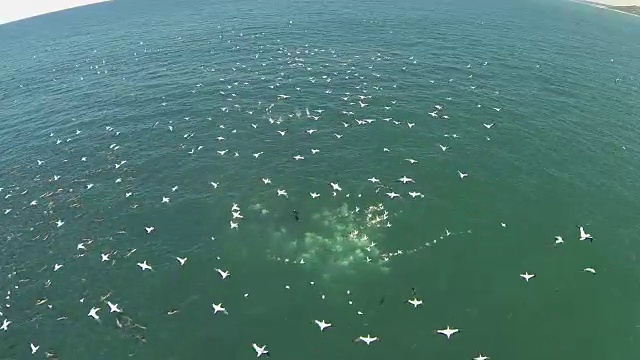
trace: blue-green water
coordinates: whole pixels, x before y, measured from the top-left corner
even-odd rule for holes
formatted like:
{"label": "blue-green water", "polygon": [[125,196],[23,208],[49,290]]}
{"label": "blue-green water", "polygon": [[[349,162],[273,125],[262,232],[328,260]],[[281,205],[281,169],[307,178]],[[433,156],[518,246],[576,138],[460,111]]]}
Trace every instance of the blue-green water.
{"label": "blue-green water", "polygon": [[[482,353],[493,359],[637,359],[639,327],[638,200],[640,25],[638,18],[565,1],[355,1],[351,2],[269,1],[115,1],[0,26],[0,207],[2,318],[12,322],[0,334],[1,359],[32,359],[29,343],[40,346],[34,357],[44,358],[47,351],[62,359],[249,359],[255,356],[251,343],[266,345],[274,359],[378,359],[413,358],[470,359]],[[433,332],[448,325],[461,329],[450,340]],[[576,225],[584,225],[595,241],[580,241]],[[352,340],[369,334],[381,338],[369,346]],[[322,333],[312,321],[324,319],[333,325]],[[124,314],[110,313],[106,301],[119,304]],[[92,307],[99,307],[100,323],[86,315]],[[214,313],[211,304],[222,303],[229,314]],[[405,302],[415,296],[424,302],[417,309]],[[146,260],[154,271],[142,271],[136,264]],[[224,281],[215,269],[229,270],[232,274]],[[525,272],[537,274],[527,283],[519,275]],[[244,218],[233,220],[233,203]],[[416,182],[404,184],[397,180],[404,175]],[[331,181],[342,187],[333,196]],[[175,257],[189,258],[182,267]],[[582,270],[593,267],[597,276]],[[554,246],[556,236],[565,242]]]}

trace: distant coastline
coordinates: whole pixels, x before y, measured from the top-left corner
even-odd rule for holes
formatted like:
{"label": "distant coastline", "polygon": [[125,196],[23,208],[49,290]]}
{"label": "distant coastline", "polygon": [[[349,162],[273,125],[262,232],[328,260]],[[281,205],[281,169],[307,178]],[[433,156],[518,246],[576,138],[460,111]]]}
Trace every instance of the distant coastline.
{"label": "distant coastline", "polygon": [[[600,8],[614,11],[626,14],[640,17],[640,6],[634,3],[636,1],[621,0],[603,0],[599,1],[581,0],[572,0],[572,1],[581,3],[593,6]],[[640,3],[640,0],[636,2]]]}
{"label": "distant coastline", "polygon": [[0,25],[47,14],[70,9],[83,6],[110,1],[113,0],[49,0],[45,1],[37,0],[21,0],[16,2],[10,1],[11,5],[0,4]]}

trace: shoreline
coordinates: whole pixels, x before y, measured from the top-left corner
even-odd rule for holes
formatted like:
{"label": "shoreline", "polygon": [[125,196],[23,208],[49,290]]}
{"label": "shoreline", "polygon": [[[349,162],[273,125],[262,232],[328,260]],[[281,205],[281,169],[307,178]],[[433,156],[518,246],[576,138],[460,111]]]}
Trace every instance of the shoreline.
{"label": "shoreline", "polygon": [[113,0],[51,0],[44,2],[36,0],[21,0],[8,9],[4,9],[0,8],[0,26],[6,24],[12,23],[23,20],[52,13],[54,13],[71,9],[105,2],[109,2]]}
{"label": "shoreline", "polygon": [[[640,17],[640,5],[631,4],[628,0],[627,2],[619,1],[610,1],[606,4],[606,0],[604,2],[600,2],[588,0],[570,0],[570,1],[587,5],[628,15]],[[640,3],[640,0],[637,2]]]}

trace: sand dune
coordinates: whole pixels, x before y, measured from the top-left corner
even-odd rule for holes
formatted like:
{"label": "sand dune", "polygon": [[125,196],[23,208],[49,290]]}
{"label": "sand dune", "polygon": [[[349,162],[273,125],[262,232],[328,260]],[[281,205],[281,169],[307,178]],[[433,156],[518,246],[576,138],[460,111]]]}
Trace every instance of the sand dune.
{"label": "sand dune", "polygon": [[7,1],[0,1],[0,24],[3,24],[29,18],[50,13],[68,9],[103,2],[110,1],[112,0],[22,0],[16,1],[11,0]]}

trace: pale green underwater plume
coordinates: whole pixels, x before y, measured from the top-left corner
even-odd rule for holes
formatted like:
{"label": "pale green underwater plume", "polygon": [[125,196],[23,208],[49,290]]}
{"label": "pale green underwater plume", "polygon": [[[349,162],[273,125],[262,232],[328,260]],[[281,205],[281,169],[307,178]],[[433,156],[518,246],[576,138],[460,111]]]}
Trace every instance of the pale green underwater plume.
{"label": "pale green underwater plume", "polygon": [[270,235],[270,258],[280,261],[295,263],[319,273],[326,279],[362,274],[363,272],[385,274],[389,271],[388,263],[389,257],[380,251],[378,244],[384,240],[384,228],[390,226],[389,215],[382,204],[371,206],[363,210],[357,207],[352,210],[346,203],[336,209],[327,209],[311,215],[309,228],[316,230],[304,231],[302,236],[293,234],[283,227],[276,230]]}

